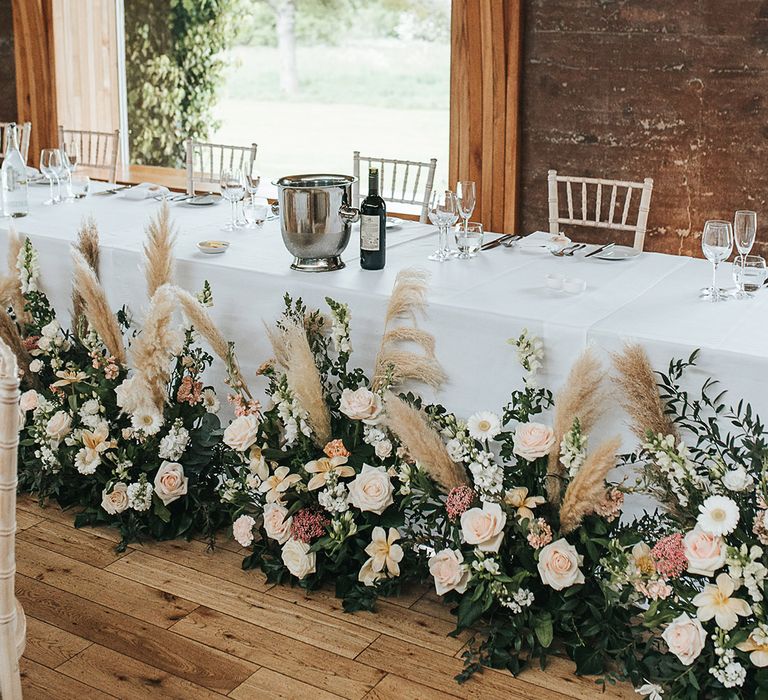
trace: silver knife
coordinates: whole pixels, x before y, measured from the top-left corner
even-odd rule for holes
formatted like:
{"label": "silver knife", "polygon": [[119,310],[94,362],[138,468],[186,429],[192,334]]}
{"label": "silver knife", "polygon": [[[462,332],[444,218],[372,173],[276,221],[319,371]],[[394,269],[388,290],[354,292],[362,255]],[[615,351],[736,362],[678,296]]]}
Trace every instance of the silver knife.
{"label": "silver knife", "polygon": [[489,242],[482,245],[480,249],[484,251],[487,250],[492,249],[500,245],[510,238],[512,238],[512,234],[504,234]]}
{"label": "silver knife", "polygon": [[615,242],[613,242],[604,245],[589,253],[584,256],[585,258],[590,257],[603,252],[609,250],[615,246]]}

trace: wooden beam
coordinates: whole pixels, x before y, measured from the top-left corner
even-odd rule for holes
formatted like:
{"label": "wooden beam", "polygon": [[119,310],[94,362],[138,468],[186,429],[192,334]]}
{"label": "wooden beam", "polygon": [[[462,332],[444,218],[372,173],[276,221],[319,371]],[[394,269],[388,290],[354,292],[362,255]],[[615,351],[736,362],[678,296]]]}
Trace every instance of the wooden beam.
{"label": "wooden beam", "polygon": [[57,146],[57,115],[52,0],[12,0],[14,39],[14,52],[16,75],[17,117],[19,122],[30,121],[32,125],[29,153],[30,165],[36,165],[41,148]]}

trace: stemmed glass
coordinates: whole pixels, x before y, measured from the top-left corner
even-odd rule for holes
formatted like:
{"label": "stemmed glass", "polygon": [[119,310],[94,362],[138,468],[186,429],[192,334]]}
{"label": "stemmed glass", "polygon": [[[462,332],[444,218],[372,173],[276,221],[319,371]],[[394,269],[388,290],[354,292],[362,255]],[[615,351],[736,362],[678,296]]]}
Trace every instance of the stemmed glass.
{"label": "stemmed glass", "polygon": [[241,171],[237,169],[235,170],[226,170],[221,173],[220,181],[220,185],[222,196],[230,202],[231,208],[231,222],[222,228],[226,231],[233,231],[239,228],[237,221],[237,203],[243,199],[245,194],[245,189]]}
{"label": "stemmed glass", "polygon": [[[476,187],[474,181],[458,181],[456,185],[456,190],[457,202],[460,216],[463,221],[463,228],[466,235],[468,228],[468,223],[476,204]],[[460,257],[459,251],[451,251],[452,255]]]}
{"label": "stemmed glass", "polygon": [[428,213],[431,222],[438,227],[439,235],[438,249],[427,258],[430,260],[444,262],[450,258],[447,241],[448,228],[456,223],[459,217],[459,210],[455,193],[449,190],[432,191]]}
{"label": "stemmed glass", "polygon": [[[59,173],[63,167],[62,162],[61,153],[58,149],[46,148],[41,151],[40,162],[40,169],[49,181],[50,185],[50,199],[44,202],[45,205],[51,205],[61,203]],[[54,179],[56,180],[57,192],[54,194]]]}
{"label": "stemmed glass", "polygon": [[72,175],[76,168],[79,161],[79,144],[75,141],[63,143],[60,148],[63,164],[66,170],[67,180],[67,199],[75,199],[72,186]]}
{"label": "stemmed glass", "polygon": [[732,252],[734,239],[732,226],[729,221],[709,220],[705,224],[702,236],[702,249],[705,256],[713,264],[713,279],[711,288],[703,290],[701,296],[715,302],[727,299],[727,295],[720,291],[717,285],[717,270],[719,263],[727,259]]}
{"label": "stemmed glass", "polygon": [[757,214],[753,211],[740,210],[735,212],[734,223],[734,239],[736,247],[740,255],[736,262],[741,265],[742,271],[736,292],[735,297],[740,299],[753,297],[753,295],[746,291],[744,285],[744,271],[746,259],[754,244],[756,235],[757,221]]}
{"label": "stemmed glass", "polygon": [[[256,194],[260,185],[261,175],[255,167],[255,163],[251,163],[249,167],[243,168],[242,173],[243,185],[249,199],[249,204],[252,209],[256,206]],[[244,214],[247,228],[256,228],[257,224]]]}

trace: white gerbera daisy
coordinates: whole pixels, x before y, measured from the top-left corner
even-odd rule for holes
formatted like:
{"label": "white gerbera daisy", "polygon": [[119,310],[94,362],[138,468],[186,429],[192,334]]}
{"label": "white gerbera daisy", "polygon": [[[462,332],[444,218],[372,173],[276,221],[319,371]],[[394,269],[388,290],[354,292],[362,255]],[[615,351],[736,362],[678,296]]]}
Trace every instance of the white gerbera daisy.
{"label": "white gerbera daisy", "polygon": [[729,534],[734,531],[739,521],[740,514],[737,504],[730,498],[723,496],[710,496],[699,507],[697,522],[703,531],[715,536],[721,536]]}
{"label": "white gerbera daisy", "polygon": [[141,431],[146,435],[154,435],[159,431],[163,423],[163,419],[162,415],[152,408],[140,409],[132,415],[132,427],[137,431]]}
{"label": "white gerbera daisy", "polygon": [[467,421],[467,426],[470,436],[477,440],[484,440],[493,439],[501,430],[501,423],[499,418],[495,413],[487,411],[484,411],[473,414]]}

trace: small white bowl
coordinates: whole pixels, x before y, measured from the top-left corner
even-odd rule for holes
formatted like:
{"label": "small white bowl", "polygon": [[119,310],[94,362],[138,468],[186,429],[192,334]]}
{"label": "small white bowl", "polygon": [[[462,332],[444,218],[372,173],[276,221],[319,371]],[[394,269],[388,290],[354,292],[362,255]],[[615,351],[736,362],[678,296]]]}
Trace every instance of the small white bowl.
{"label": "small white bowl", "polygon": [[220,240],[205,240],[197,243],[197,247],[202,253],[215,255],[225,253],[230,244],[228,241]]}
{"label": "small white bowl", "polygon": [[585,291],[587,286],[586,280],[579,278],[565,278],[562,282],[564,291],[571,294],[579,294]]}
{"label": "small white bowl", "polygon": [[558,291],[562,290],[564,281],[562,276],[550,273],[545,276],[546,284],[548,288],[553,290]]}

